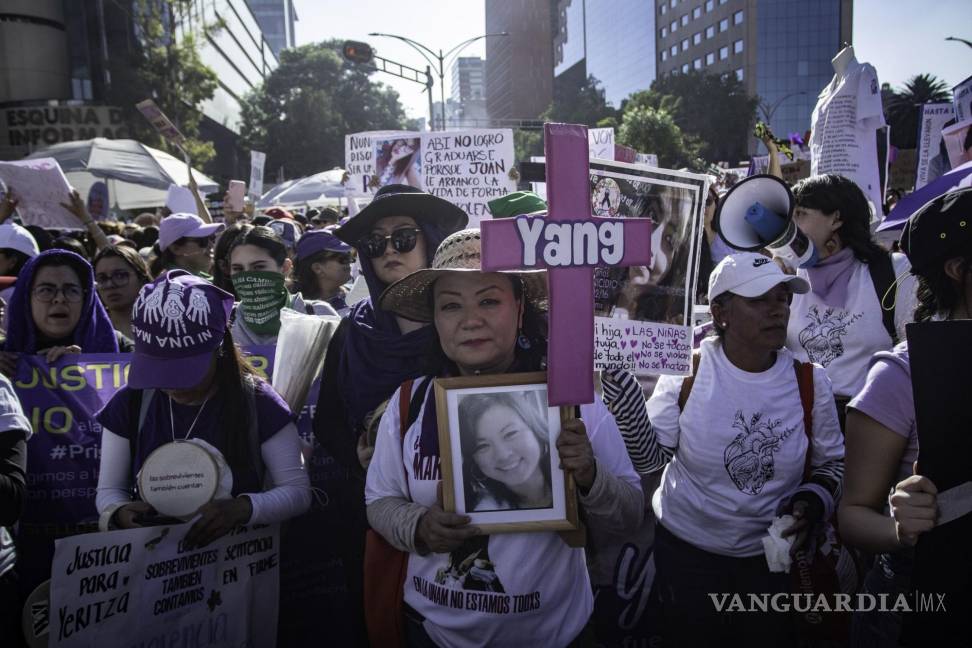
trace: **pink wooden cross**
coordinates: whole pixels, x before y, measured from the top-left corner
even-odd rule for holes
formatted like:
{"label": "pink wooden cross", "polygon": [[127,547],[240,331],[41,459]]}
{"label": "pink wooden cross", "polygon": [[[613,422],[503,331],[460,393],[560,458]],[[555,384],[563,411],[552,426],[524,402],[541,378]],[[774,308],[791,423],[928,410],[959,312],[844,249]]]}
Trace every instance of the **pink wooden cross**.
{"label": "pink wooden cross", "polygon": [[[651,222],[647,219],[611,219],[592,216],[587,128],[581,125],[544,124],[548,212],[546,218],[519,216],[515,218],[482,221],[482,270],[489,271],[544,268],[548,270],[549,300],[548,401],[553,406],[593,403],[594,326],[593,267],[601,265],[626,266],[650,265]],[[542,232],[537,221],[544,224]]]}

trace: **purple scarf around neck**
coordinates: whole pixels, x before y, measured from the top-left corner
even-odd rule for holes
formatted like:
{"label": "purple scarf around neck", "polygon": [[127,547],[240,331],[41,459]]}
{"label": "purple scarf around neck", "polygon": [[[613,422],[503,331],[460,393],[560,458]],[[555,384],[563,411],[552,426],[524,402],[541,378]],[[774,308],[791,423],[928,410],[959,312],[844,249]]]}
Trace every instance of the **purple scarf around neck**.
{"label": "purple scarf around neck", "polygon": [[807,277],[810,283],[812,293],[828,306],[842,308],[846,306],[849,281],[857,262],[852,249],[845,248],[839,252],[820,261],[817,265],[807,269]]}

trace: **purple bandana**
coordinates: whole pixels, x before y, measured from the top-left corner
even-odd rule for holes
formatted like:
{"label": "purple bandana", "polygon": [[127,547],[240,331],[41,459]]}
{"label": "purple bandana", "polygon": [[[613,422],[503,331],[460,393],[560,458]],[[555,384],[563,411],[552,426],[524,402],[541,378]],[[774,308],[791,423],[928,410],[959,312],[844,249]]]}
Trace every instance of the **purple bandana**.
{"label": "purple bandana", "polygon": [[851,248],[845,248],[839,252],[824,259],[814,266],[807,269],[807,277],[811,285],[811,292],[817,296],[827,306],[842,308],[846,305],[849,279],[856,265],[856,259]]}

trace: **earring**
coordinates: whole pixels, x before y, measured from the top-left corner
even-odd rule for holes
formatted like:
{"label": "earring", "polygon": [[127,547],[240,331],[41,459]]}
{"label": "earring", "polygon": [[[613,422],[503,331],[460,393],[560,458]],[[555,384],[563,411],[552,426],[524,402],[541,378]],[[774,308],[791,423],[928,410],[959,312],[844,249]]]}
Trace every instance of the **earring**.
{"label": "earring", "polygon": [[521,329],[518,336],[517,341],[518,347],[524,350],[529,350],[532,346],[530,340],[524,334]]}

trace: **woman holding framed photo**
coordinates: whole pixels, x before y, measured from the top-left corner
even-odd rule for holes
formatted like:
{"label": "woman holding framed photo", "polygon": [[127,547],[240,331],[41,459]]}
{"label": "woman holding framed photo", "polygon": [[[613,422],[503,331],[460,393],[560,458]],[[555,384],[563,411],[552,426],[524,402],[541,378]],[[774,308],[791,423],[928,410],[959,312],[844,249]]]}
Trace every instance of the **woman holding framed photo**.
{"label": "woman holding framed photo", "polygon": [[[495,385],[478,389],[487,396],[487,413],[471,413],[475,438],[470,461],[514,492],[536,476],[535,466],[543,463],[541,444],[531,442],[529,425],[503,395],[511,392],[518,400],[546,387],[525,383],[512,374],[542,370],[546,351],[545,326],[541,312],[546,308],[546,281],[542,271],[483,273],[480,269],[481,244],[479,230],[463,230],[447,238],[437,250],[430,269],[417,271],[389,287],[382,295],[380,307],[410,320],[433,323],[435,343],[427,358],[428,374],[410,385],[411,393],[396,392],[391,403],[409,403],[406,425],[399,419],[406,408],[389,406],[381,421],[376,448],[367,477],[366,498],[369,522],[391,545],[409,554],[404,589],[406,643],[410,646],[568,645],[580,635],[594,606],[583,549],[570,547],[558,533],[547,531],[486,534],[466,516],[445,511],[442,502],[456,493],[443,493],[442,474],[450,465],[439,440],[440,417],[429,385],[433,378],[474,379]],[[552,419],[557,439],[548,452],[557,456],[547,461],[553,474],[570,475],[576,484],[579,504],[588,523],[619,532],[636,528],[642,518],[644,496],[614,419],[598,399],[580,407],[580,418],[558,423],[558,418],[546,414],[534,424],[550,431]],[[514,517],[535,515],[522,504],[544,507],[543,486],[531,500],[526,487],[500,514]],[[458,410],[467,399],[478,411],[475,394],[458,395]],[[493,459],[476,460],[480,452],[493,455]],[[492,429],[479,429],[484,416]]]}

